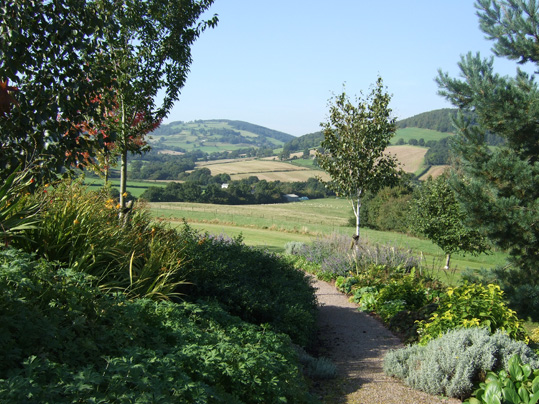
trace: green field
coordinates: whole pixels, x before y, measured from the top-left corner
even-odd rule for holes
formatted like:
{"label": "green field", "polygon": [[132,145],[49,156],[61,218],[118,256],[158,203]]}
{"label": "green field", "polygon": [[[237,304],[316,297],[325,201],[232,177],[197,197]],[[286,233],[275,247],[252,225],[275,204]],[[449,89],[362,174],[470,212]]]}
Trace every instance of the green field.
{"label": "green field", "polygon": [[[163,187],[166,186],[166,182],[148,181],[127,181],[127,191],[131,193],[134,197],[138,198],[148,187],[153,186],[159,186]],[[88,186],[92,189],[96,189],[104,185],[104,180],[100,178],[85,178],[84,184]],[[120,184],[120,179],[111,179],[110,182],[112,187],[119,190]]]}
{"label": "green field", "polygon": [[[191,203],[150,203],[153,216],[180,226],[183,218],[194,228],[214,234],[225,234],[232,237],[242,234],[247,245],[264,246],[275,252],[282,252],[286,243],[290,241],[308,242],[324,234],[338,233],[350,235],[354,235],[355,229],[346,225],[352,213],[348,200],[338,199],[323,199],[285,204],[228,206]],[[444,264],[444,252],[430,241],[397,233],[362,229],[362,236],[371,242],[387,244],[412,250],[416,254],[423,257],[426,269],[438,270]],[[490,268],[505,263],[506,254],[497,252],[492,254],[475,257],[455,254],[452,258],[451,271],[442,275],[449,281],[460,271],[467,268]]]}
{"label": "green field", "polygon": [[397,141],[402,138],[406,144],[410,139],[414,139],[418,140],[422,138],[426,141],[433,140],[437,141],[449,136],[452,136],[452,134],[426,129],[411,127],[406,128],[398,129],[395,134],[391,141],[392,144],[396,144]]}

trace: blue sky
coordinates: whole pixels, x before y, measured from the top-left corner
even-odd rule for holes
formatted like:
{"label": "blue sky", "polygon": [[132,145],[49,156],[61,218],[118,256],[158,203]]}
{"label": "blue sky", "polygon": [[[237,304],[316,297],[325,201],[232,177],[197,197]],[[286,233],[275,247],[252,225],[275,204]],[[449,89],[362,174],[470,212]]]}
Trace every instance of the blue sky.
{"label": "blue sky", "polygon": [[[400,119],[431,110],[450,106],[438,93],[434,80],[440,68],[454,76],[458,75],[457,64],[462,54],[479,51],[482,56],[491,56],[491,42],[486,40],[479,27],[472,0],[290,0],[216,0],[209,13],[219,15],[219,26],[203,33],[192,48],[193,60],[191,70],[181,96],[165,122],[204,119],[223,119],[242,120],[298,136],[320,130],[320,123],[326,120],[328,99],[335,93],[340,93],[346,82],[346,92],[351,96],[365,94],[380,74],[392,97],[393,115]],[[514,62],[496,59],[495,68],[499,73],[514,75],[517,66]]]}

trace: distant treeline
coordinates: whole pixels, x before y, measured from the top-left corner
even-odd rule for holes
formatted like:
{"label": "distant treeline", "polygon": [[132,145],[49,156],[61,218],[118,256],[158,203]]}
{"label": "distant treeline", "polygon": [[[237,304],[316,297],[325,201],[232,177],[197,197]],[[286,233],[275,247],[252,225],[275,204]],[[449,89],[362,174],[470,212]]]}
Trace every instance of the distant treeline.
{"label": "distant treeline", "polygon": [[294,139],[288,142],[284,145],[284,149],[292,153],[294,152],[303,151],[309,149],[318,148],[324,138],[323,132],[314,132],[316,133],[311,133]]}
{"label": "distant treeline", "polygon": [[[190,202],[237,205],[242,204],[258,204],[281,203],[286,202],[284,195],[293,193],[301,197],[307,197],[311,199],[322,198],[333,195],[327,188],[314,177],[305,182],[294,182],[290,183],[277,181],[269,182],[265,180],[260,180],[255,176],[232,182],[227,174],[212,176],[206,167],[192,172],[183,183],[171,182],[165,187],[149,187],[140,197],[151,202]],[[226,188],[221,184],[227,184]]]}

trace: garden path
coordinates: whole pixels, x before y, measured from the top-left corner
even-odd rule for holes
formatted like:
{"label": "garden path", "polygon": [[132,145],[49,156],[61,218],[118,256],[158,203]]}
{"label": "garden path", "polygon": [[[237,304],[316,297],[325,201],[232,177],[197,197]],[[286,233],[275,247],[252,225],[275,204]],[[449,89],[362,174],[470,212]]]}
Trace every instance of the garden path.
{"label": "garden path", "polygon": [[384,355],[388,350],[401,347],[400,341],[374,317],[357,310],[357,305],[351,302],[331,284],[313,278],[319,305],[319,355],[327,357],[337,366],[338,378],[319,384],[318,389],[324,403],[377,404],[407,404],[438,403],[451,404],[462,403],[458,400],[432,396],[407,387],[398,380],[385,375],[382,368]]}

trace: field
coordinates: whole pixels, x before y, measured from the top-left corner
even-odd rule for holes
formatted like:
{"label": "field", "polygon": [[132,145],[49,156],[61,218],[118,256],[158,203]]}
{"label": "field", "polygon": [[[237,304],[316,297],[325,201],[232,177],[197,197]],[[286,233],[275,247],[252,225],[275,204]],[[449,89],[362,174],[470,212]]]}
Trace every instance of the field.
{"label": "field", "polygon": [[196,168],[200,168],[205,167],[210,169],[212,175],[224,173],[229,174],[232,180],[239,180],[252,176],[256,176],[261,180],[287,182],[306,181],[310,178],[319,176],[328,181],[329,176],[323,171],[300,166],[276,160],[260,159],[237,159],[235,160],[221,160],[210,162],[197,163]]}
{"label": "field", "polygon": [[397,129],[395,136],[391,140],[392,144],[395,144],[401,137],[407,144],[410,139],[414,139],[418,140],[422,138],[426,141],[433,140],[437,141],[449,136],[453,135],[449,133],[440,132],[433,130],[412,127]]}
{"label": "field", "polygon": [[[196,164],[196,168],[200,168],[205,167],[210,169],[212,175],[224,173],[229,174],[232,180],[238,180],[252,176],[256,176],[261,180],[286,182],[305,181],[313,177],[320,177],[325,180],[329,180],[329,176],[325,172],[315,168],[312,160],[307,160],[299,159],[288,161],[280,161],[274,158],[256,159],[244,159],[222,160],[207,162],[200,162]],[[406,172],[414,173],[421,169],[427,148],[414,146],[407,145],[400,146],[388,146],[387,152],[396,155],[403,168]]]}
{"label": "field", "polygon": [[[127,185],[127,191],[131,193],[134,196],[138,198],[148,187],[153,186],[162,187],[166,186],[166,182],[150,181],[134,181],[128,180]],[[85,178],[84,184],[92,188],[98,188],[104,186],[104,180],[100,178]],[[119,189],[120,185],[120,179],[111,179],[110,182],[113,188]]]}
{"label": "field", "polygon": [[389,146],[386,150],[386,152],[396,155],[398,160],[401,164],[404,171],[410,173],[414,173],[419,170],[422,166],[424,161],[424,157],[428,149],[423,147],[419,147],[407,145],[402,145],[398,146]]}
{"label": "field", "polygon": [[427,180],[428,177],[431,176],[435,178],[442,174],[449,166],[433,166],[424,174],[418,179],[423,180]]}
{"label": "field", "polygon": [[[264,205],[245,205],[237,206],[188,203],[150,203],[153,216],[179,226],[184,218],[194,228],[214,234],[226,234],[230,236],[242,235],[247,245],[264,246],[274,252],[282,252],[286,243],[292,241],[309,242],[324,234],[338,233],[350,235],[354,235],[355,229],[346,225],[352,213],[348,200],[328,198],[330,199],[314,200],[295,203]],[[372,242],[393,245],[411,250],[416,254],[422,256],[426,267],[437,270],[443,266],[444,252],[430,241],[404,235],[399,233],[383,232],[362,228],[362,237]],[[452,256],[452,271],[442,272],[440,276],[451,282],[450,276],[466,268],[490,268],[504,263],[506,257],[504,253],[497,252],[492,254],[475,257],[458,255]]]}

